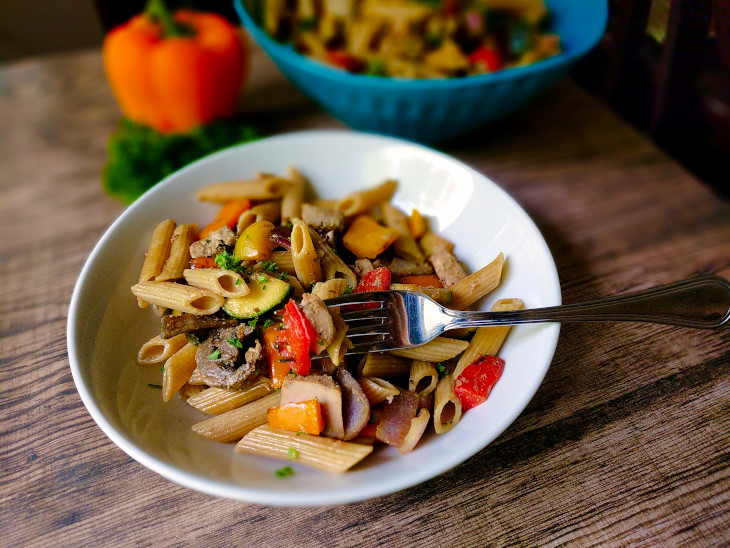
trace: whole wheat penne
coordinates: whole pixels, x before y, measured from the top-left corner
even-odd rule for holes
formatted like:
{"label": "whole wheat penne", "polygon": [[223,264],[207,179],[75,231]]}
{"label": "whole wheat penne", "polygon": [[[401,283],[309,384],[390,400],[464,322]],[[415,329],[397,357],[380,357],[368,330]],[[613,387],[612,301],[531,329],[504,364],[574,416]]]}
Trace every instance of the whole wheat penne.
{"label": "whole wheat penne", "polygon": [[212,387],[206,388],[195,395],[187,399],[187,403],[199,410],[207,414],[218,415],[239,407],[265,396],[273,391],[270,380],[264,377],[259,377],[254,383],[240,390],[230,390],[222,388]]}
{"label": "whole wheat penne", "polygon": [[452,293],[450,289],[434,287],[429,287],[419,286],[415,284],[410,284],[392,283],[389,289],[398,290],[407,290],[420,292],[425,294],[440,304],[448,306],[452,298]]}
{"label": "whole wheat penne", "polygon": [[193,425],[191,430],[209,440],[221,442],[232,442],[240,439],[256,427],[267,423],[267,413],[270,408],[279,405],[281,401],[281,393],[277,391],[249,403]]}
{"label": "whole wheat penne", "polygon": [[252,430],[240,440],[236,447],[237,452],[266,456],[302,464],[330,472],[339,473],[344,472],[359,462],[373,451],[373,446],[337,440],[321,436],[317,436],[275,429],[265,425]]}
{"label": "whole wheat penne", "polygon": [[421,360],[413,360],[411,366],[409,380],[409,391],[424,395],[429,393],[434,390],[438,381],[438,373],[433,363]]}
{"label": "whole wheat penne", "polygon": [[151,303],[188,313],[199,315],[206,315],[216,313],[224,303],[224,298],[210,291],[173,282],[144,282],[133,285],[131,290],[134,295]]}
{"label": "whole wheat penne", "polygon": [[425,258],[419,246],[412,236],[408,225],[408,221],[405,214],[389,202],[383,202],[380,207],[385,223],[389,226],[396,229],[399,233],[398,239],[393,244],[393,248],[396,254],[401,257],[416,262],[423,262]]}
{"label": "whole wheat penne", "polygon": [[[512,326],[492,326],[478,328],[465,351],[460,357],[453,374],[454,379],[458,378],[465,368],[481,356],[496,356],[499,350],[510,330]],[[495,302],[489,311],[501,311],[516,310],[524,308],[524,304],[520,299],[512,298],[510,299],[501,299]]]}
{"label": "whole wheat penne", "polygon": [[281,205],[281,218],[283,224],[292,219],[301,217],[301,206],[304,196],[306,181],[303,175],[295,167],[290,167],[287,174],[290,181],[291,185],[282,198]]}
{"label": "whole wheat penne", "polygon": [[[154,230],[139,277],[139,282],[145,282],[154,280],[162,271],[166,261],[170,253],[171,241],[176,225],[175,221],[170,218],[158,224]],[[150,304],[138,298],[138,304],[141,308],[145,308]]]}
{"label": "whole wheat penne", "polygon": [[374,187],[351,193],[335,202],[334,208],[344,212],[346,217],[351,217],[358,214],[364,213],[379,204],[391,199],[397,187],[397,182],[393,180],[388,180]]}
{"label": "whole wheat penne", "polygon": [[181,387],[178,391],[179,396],[182,400],[187,401],[198,394],[203,391],[206,387],[202,385],[193,385],[188,382]]}
{"label": "whole wheat penne", "polygon": [[437,434],[442,434],[452,429],[460,420],[462,413],[462,407],[461,402],[454,392],[454,377],[447,373],[438,383],[434,395],[434,411],[433,416],[434,428]]}
{"label": "whole wheat penne", "polygon": [[411,361],[405,357],[400,357],[392,354],[368,353],[361,360],[358,367],[358,374],[362,376],[388,378],[391,377],[406,376],[410,373]]}
{"label": "whole wheat penne", "polygon": [[429,422],[431,414],[426,408],[421,408],[417,416],[411,419],[411,425],[407,434],[406,435],[402,444],[398,449],[400,453],[404,454],[413,450],[422,437]]}
{"label": "whole wheat penne", "polygon": [[308,227],[311,239],[318,255],[324,278],[328,280],[341,278],[345,280],[350,288],[353,289],[357,286],[357,279],[355,275],[349,267],[344,262],[322,239],[311,227]]}
{"label": "whole wheat penne", "polygon": [[387,399],[399,395],[400,391],[397,387],[386,380],[376,377],[361,377],[358,381],[371,406],[379,404]]}
{"label": "whole wheat penne", "polygon": [[308,227],[299,219],[292,219],[293,226],[291,236],[291,253],[297,277],[304,287],[307,288],[314,283],[324,279],[315,248]]}
{"label": "whole wheat penne", "polygon": [[498,286],[500,282],[504,261],[504,255],[500,252],[494,260],[484,267],[473,273],[450,286],[452,293],[452,300],[449,307],[458,310],[462,310],[483,297]]}
{"label": "whole wheat penne", "polygon": [[276,265],[278,269],[290,275],[296,275],[294,264],[294,260],[290,251],[279,250],[277,251],[273,251],[271,255],[269,260],[273,261]]}
{"label": "whole wheat penne", "polygon": [[185,279],[190,286],[196,287],[207,290],[224,297],[240,297],[248,294],[250,290],[243,277],[239,274],[230,270],[215,268],[207,269],[185,269],[183,272]]}
{"label": "whole wheat penne", "polygon": [[263,220],[275,223],[280,219],[280,201],[275,200],[260,203],[242,212],[238,219],[236,226],[236,233],[240,235],[246,228],[252,224]]}
{"label": "whole wheat penne", "polygon": [[162,363],[188,343],[185,334],[181,334],[164,340],[159,334],[143,344],[138,353],[137,362],[142,365],[155,364]]}
{"label": "whole wheat penne", "polygon": [[197,226],[192,224],[186,224],[184,225],[179,225],[175,230],[172,237],[170,252],[162,271],[155,279],[155,281],[166,281],[175,280],[183,278],[183,271],[189,266],[190,260],[190,254],[189,250],[190,246],[195,240],[197,236]]}
{"label": "whole wheat penne", "polygon": [[231,181],[208,185],[202,188],[197,194],[198,200],[208,202],[220,203],[222,204],[235,199],[247,198],[253,200],[270,200],[281,198],[286,192],[291,185],[290,181],[280,177],[269,175],[264,175],[259,178],[253,180]]}
{"label": "whole wheat penne", "polygon": [[330,279],[316,283],[312,289],[311,293],[316,296],[324,300],[336,297],[343,295],[344,291],[348,286],[346,280],[341,278],[337,278],[335,279]]}
{"label": "whole wheat penne", "polygon": [[197,365],[195,358],[197,347],[189,342],[176,353],[167,359],[163,367],[163,373],[162,396],[165,402],[169,401],[182,386],[187,383]]}
{"label": "whole wheat penne", "polygon": [[469,342],[445,337],[438,337],[427,343],[417,347],[389,351],[388,354],[401,357],[432,362],[441,362],[455,357],[465,350]]}

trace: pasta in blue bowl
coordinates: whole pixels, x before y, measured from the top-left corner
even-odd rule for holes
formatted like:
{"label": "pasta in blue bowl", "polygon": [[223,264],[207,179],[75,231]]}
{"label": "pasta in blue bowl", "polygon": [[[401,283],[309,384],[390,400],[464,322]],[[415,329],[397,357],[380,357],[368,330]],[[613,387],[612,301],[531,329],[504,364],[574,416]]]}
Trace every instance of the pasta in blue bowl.
{"label": "pasta in blue bowl", "polygon": [[[591,49],[602,36],[607,18],[607,2],[603,0],[547,0],[548,16],[545,28],[540,27],[543,53],[531,51],[526,56],[493,64],[491,48],[472,43],[470,52],[460,65],[459,52],[441,56],[441,65],[447,64],[446,71],[421,62],[415,69],[410,67],[393,69],[379,58],[367,64],[350,56],[341,56],[336,37],[321,45],[311,41],[308,50],[327,54],[304,56],[289,41],[279,42],[263,29],[272,25],[258,22],[270,16],[258,9],[261,3],[256,1],[233,0],[245,27],[291,82],[335,117],[356,129],[398,136],[424,143],[444,141],[480,127],[519,108],[565,75],[575,61]],[[283,26],[301,25],[318,19],[313,17]],[[444,53],[445,46],[432,53]]]}

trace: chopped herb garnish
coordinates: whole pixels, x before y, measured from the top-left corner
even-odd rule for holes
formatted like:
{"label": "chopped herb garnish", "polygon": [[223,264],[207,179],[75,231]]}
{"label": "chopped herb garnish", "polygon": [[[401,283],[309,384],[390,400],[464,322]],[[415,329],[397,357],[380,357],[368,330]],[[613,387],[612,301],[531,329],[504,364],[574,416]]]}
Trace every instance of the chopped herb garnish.
{"label": "chopped herb garnish", "polygon": [[448,372],[444,365],[440,362],[435,365],[438,373],[438,378],[440,379],[444,378],[444,377]]}
{"label": "chopped herb garnish", "polygon": [[250,235],[251,234],[248,233],[244,234],[244,239],[248,240],[249,238],[250,240]]}
{"label": "chopped herb garnish", "polygon": [[302,431],[299,431],[297,432],[296,433],[297,436],[300,436],[306,433]]}
{"label": "chopped herb garnish", "polygon": [[227,342],[240,349],[244,348],[243,347],[241,339],[237,337],[235,338],[229,338],[228,337]]}
{"label": "chopped herb garnish", "polygon": [[284,467],[279,469],[275,471],[275,475],[280,478],[283,478],[294,475],[294,471],[292,467],[290,466],[286,466]]}
{"label": "chopped herb garnish", "polygon": [[344,292],[343,290],[343,295],[353,294],[353,289],[348,285],[347,287],[346,285]]}
{"label": "chopped herb garnish", "polygon": [[216,349],[215,351],[208,355],[208,358],[213,360],[218,359],[219,359],[221,354],[220,349]]}
{"label": "chopped herb garnish", "polygon": [[279,269],[275,262],[270,260],[268,261],[264,261],[260,262],[262,269],[268,272],[275,272],[279,270]]}
{"label": "chopped herb garnish", "polygon": [[251,275],[251,269],[244,265],[241,260],[236,258],[233,254],[227,251],[223,251],[216,254],[215,261],[219,268],[236,272],[243,276],[245,278]]}
{"label": "chopped herb garnish", "polygon": [[148,384],[148,387],[159,389],[162,389],[162,385],[154,384],[150,384],[152,383]]}
{"label": "chopped herb garnish", "polygon": [[164,366],[161,366],[160,370],[164,372],[165,370]]}
{"label": "chopped herb garnish", "polygon": [[189,343],[194,344],[192,345],[197,346],[200,344],[200,340],[198,336],[194,333],[185,333],[186,337]]}
{"label": "chopped herb garnish", "polygon": [[287,221],[286,226],[290,228],[293,228],[294,225],[293,224],[291,221]]}
{"label": "chopped herb garnish", "polygon": [[265,284],[262,286],[262,290],[263,290],[265,291],[267,287]]}
{"label": "chopped herb garnish", "polygon": [[379,59],[376,59],[369,62],[366,69],[366,74],[374,76],[386,76],[387,74],[386,65],[384,61]]}
{"label": "chopped herb garnish", "polygon": [[266,276],[262,275],[258,275],[256,278],[256,281],[260,284],[264,284],[268,282],[269,280]]}
{"label": "chopped herb garnish", "polygon": [[288,456],[290,460],[295,460],[298,456],[298,452],[296,449],[292,448],[288,448],[287,451]]}
{"label": "chopped herb garnish", "polygon": [[255,328],[257,324],[258,320],[258,318],[256,318],[249,320],[247,323],[250,327]]}
{"label": "chopped herb garnish", "polygon": [[270,327],[275,324],[274,323],[270,318],[266,318],[262,326],[264,329]]}
{"label": "chopped herb garnish", "polygon": [[236,279],[235,284],[236,285],[240,285],[242,284],[242,280],[239,278],[240,279]]}
{"label": "chopped herb garnish", "polygon": [[289,276],[287,273],[283,272],[281,272],[279,276],[278,276],[280,280],[285,281],[285,282],[289,280]]}

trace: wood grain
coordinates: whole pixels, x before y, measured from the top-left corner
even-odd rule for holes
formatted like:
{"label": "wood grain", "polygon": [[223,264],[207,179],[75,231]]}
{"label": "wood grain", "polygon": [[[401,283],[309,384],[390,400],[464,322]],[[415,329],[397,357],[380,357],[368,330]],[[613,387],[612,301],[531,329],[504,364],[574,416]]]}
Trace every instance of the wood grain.
{"label": "wood grain", "polygon": [[[103,434],[86,412],[73,385],[66,354],[65,323],[73,285],[95,242],[123,208],[101,190],[99,175],[105,160],[105,144],[120,115],[104,80],[98,51],[35,59],[0,67],[0,193],[0,439],[0,529],[6,546],[83,545],[233,545],[291,546],[294,533],[299,546],[666,545],[718,545],[730,543],[730,334],[645,325],[564,325],[555,359],[537,395],[513,425],[490,446],[450,472],[406,491],[360,503],[319,509],[273,508],[218,499],[174,485],[130,459]],[[567,80],[517,114],[441,148],[485,173],[514,196],[536,221],[557,261],[565,303],[646,287],[708,272],[730,278],[730,206]],[[255,53],[252,83],[241,105],[268,133],[340,125],[292,88],[260,52]]]}

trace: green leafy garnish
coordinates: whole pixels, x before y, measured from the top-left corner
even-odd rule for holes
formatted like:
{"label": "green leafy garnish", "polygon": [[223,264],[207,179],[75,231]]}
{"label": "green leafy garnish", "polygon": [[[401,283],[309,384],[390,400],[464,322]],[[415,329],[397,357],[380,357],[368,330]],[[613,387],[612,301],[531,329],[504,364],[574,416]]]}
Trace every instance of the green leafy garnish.
{"label": "green leafy garnish", "polygon": [[269,318],[266,318],[262,326],[264,329],[274,325],[274,321]]}
{"label": "green leafy garnish", "polygon": [[260,284],[266,284],[269,280],[266,276],[262,275],[258,275],[256,279],[256,281]]}
{"label": "green leafy garnish", "polygon": [[278,277],[280,280],[285,281],[285,282],[289,280],[289,276],[287,273],[283,272],[282,271]]}
{"label": "green leafy garnish", "polygon": [[287,451],[288,456],[290,460],[295,460],[298,456],[298,452],[296,449],[292,448],[288,448]]}
{"label": "green leafy garnish", "polygon": [[255,328],[257,324],[258,320],[258,318],[256,318],[249,320],[247,323],[250,327]]}
{"label": "green leafy garnish", "polygon": [[240,285],[242,284],[242,280],[239,278],[240,279],[236,279],[235,284],[236,285]]}
{"label": "green leafy garnish", "polygon": [[235,272],[246,278],[252,274],[252,269],[243,264],[241,260],[236,258],[231,252],[223,251],[216,254],[215,261],[219,268]]}
{"label": "green leafy garnish", "polygon": [[244,348],[243,347],[242,343],[240,339],[241,338],[235,337],[237,338],[229,338],[228,337],[227,342],[240,349]]}
{"label": "green leafy garnish", "polygon": [[215,151],[237,144],[257,139],[260,135],[254,127],[242,123],[240,119],[232,119],[204,124],[187,133],[163,134],[149,127],[123,119],[118,130],[109,139],[107,146],[108,160],[103,172],[102,181],[104,189],[111,195],[128,204],[137,199],[141,194],[172,173],[184,166]]}
{"label": "green leafy garnish", "polygon": [[438,378],[440,379],[444,378],[444,377],[448,372],[446,368],[443,364],[439,362],[435,366],[437,370],[438,374]]}
{"label": "green leafy garnish", "polygon": [[294,475],[294,471],[292,467],[290,466],[286,466],[284,467],[279,469],[275,471],[275,475],[280,478],[283,478]]}
{"label": "green leafy garnish", "polygon": [[365,72],[369,75],[374,76],[387,76],[387,71],[385,61],[378,59],[373,60],[369,61]]}
{"label": "green leafy garnish", "polygon": [[353,289],[348,285],[347,287],[346,285],[344,292],[343,290],[343,295],[353,294]]}
{"label": "green leafy garnish", "polygon": [[221,354],[220,349],[216,349],[215,351],[208,355],[208,358],[212,360],[219,359]]}
{"label": "green leafy garnish", "polygon": [[260,264],[263,270],[267,271],[268,272],[275,272],[279,270],[279,269],[275,262],[270,260],[268,261],[262,261]]}
{"label": "green leafy garnish", "polygon": [[200,344],[200,340],[198,335],[194,333],[187,333],[185,334],[187,341],[195,346],[197,346]]}

